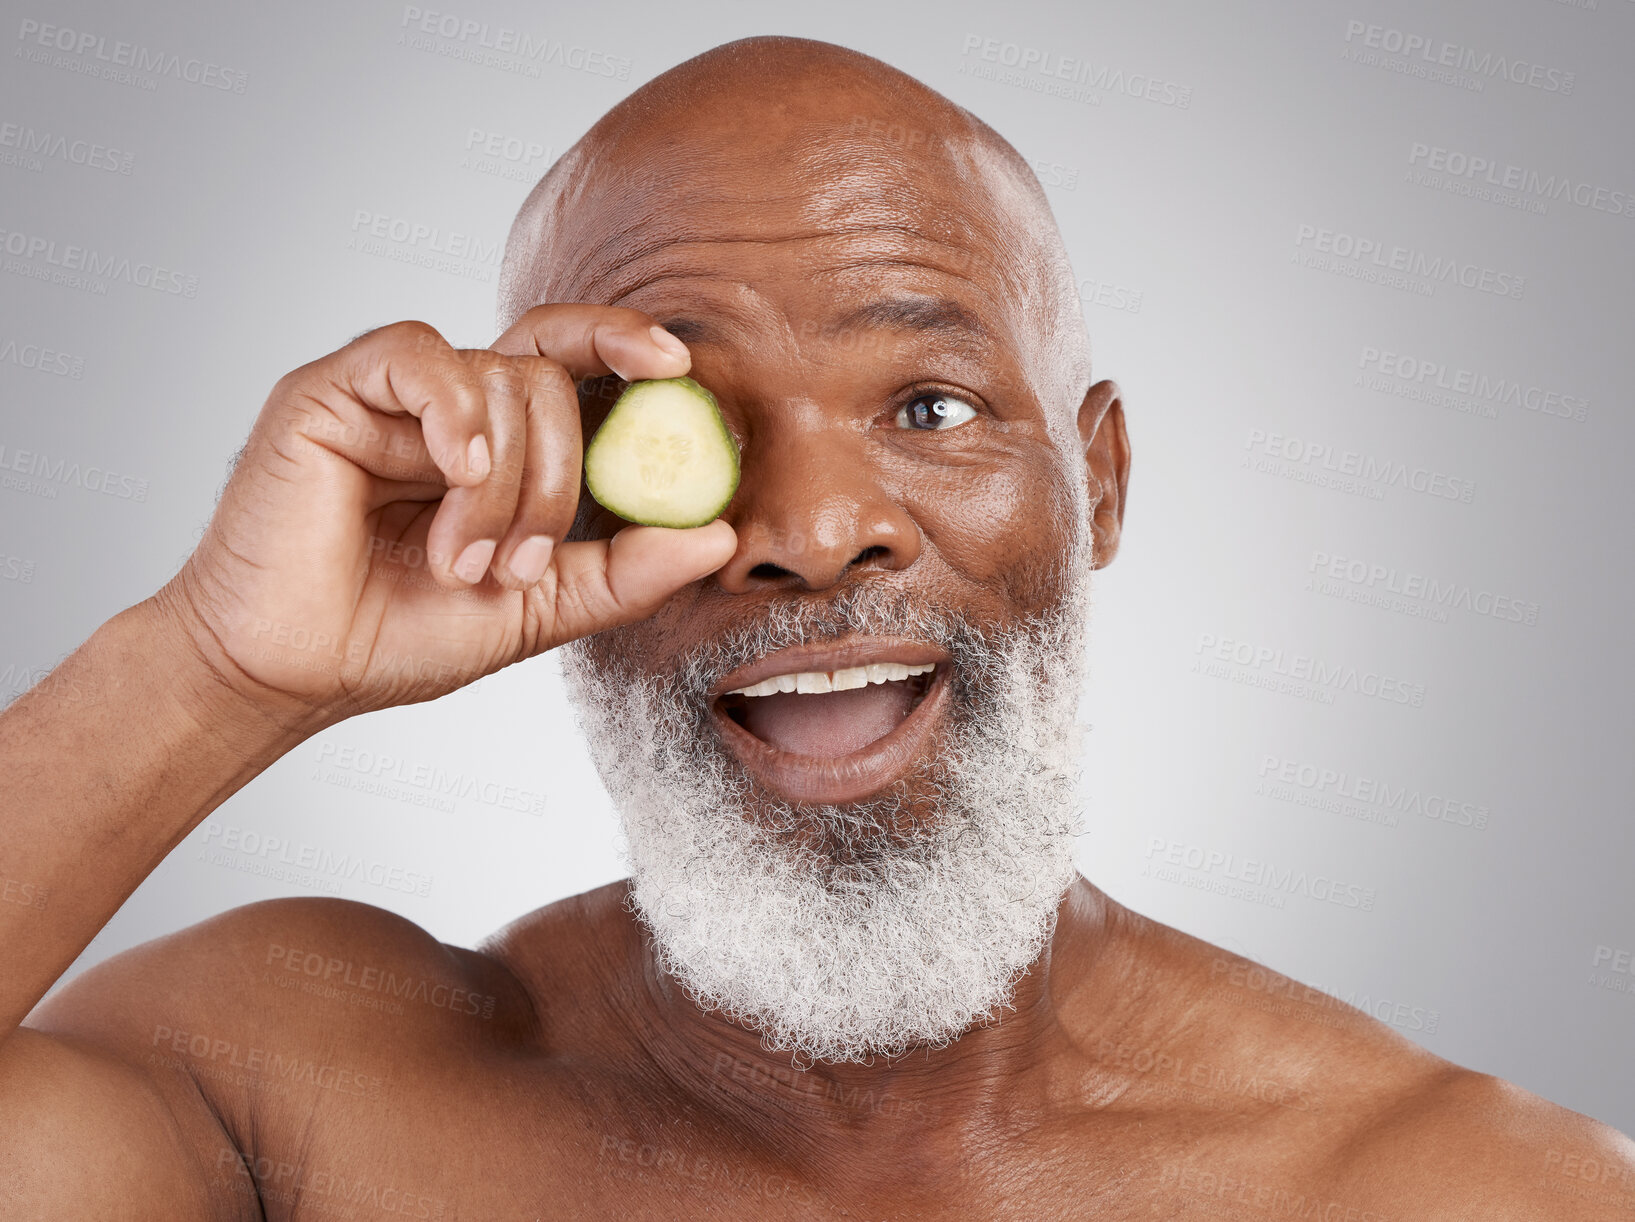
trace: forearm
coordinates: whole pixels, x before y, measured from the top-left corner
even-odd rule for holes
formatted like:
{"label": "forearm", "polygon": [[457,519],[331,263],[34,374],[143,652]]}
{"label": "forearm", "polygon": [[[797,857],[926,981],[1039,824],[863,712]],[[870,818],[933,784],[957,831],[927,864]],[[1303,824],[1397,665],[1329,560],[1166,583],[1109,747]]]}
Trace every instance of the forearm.
{"label": "forearm", "polygon": [[161,860],[218,805],[325,723],[289,704],[255,701],[230,689],[184,636],[159,599],[149,599],[113,617],[47,677],[0,714],[0,1028],[0,1040],[9,1034]]}

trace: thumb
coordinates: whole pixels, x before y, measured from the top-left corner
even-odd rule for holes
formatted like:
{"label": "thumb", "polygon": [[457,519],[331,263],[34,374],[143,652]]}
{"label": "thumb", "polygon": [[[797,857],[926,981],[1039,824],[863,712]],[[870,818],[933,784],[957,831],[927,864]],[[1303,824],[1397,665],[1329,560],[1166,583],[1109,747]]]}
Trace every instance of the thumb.
{"label": "thumb", "polygon": [[648,617],[659,609],[676,591],[725,565],[737,551],[737,534],[726,521],[718,519],[702,527],[679,529],[634,525],[623,528],[610,539],[560,545],[551,563],[556,574],[551,609],[553,616],[545,631],[545,648]]}

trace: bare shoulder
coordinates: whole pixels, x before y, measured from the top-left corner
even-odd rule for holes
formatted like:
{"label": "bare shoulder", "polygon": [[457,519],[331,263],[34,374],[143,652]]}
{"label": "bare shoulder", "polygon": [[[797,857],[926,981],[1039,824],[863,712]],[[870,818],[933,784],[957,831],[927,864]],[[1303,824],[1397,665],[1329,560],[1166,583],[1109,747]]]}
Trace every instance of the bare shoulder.
{"label": "bare shoulder", "polygon": [[124,952],[84,972],[35,1009],[27,1027],[137,1075],[174,1108],[205,1111],[216,1124],[194,1126],[210,1140],[205,1148],[192,1138],[194,1158],[230,1171],[230,1151],[254,1155],[287,1148],[315,1124],[334,1130],[379,1119],[392,1105],[528,1039],[535,1027],[532,1001],[506,969],[487,955],[443,944],[412,921],[370,905],[329,898],[301,897],[249,904]]}
{"label": "bare shoulder", "polygon": [[[0,1050],[0,1084],[29,1123],[0,1127],[0,1164],[8,1168],[0,1217],[114,1217],[182,1221],[260,1217],[262,1195],[250,1169],[264,1159],[283,1169],[297,1137],[319,1118],[378,1117],[404,1066],[436,1041],[453,1048],[528,1024],[530,1011],[505,971],[483,956],[442,945],[411,922],[365,904],[303,898],[248,905],[124,952],[82,973],[41,1003]],[[489,1024],[470,1017],[492,1006]]]}
{"label": "bare shoulder", "polygon": [[202,1047],[193,1037],[202,1035],[213,1043],[229,1033],[299,1039],[312,1030],[332,1044],[353,1030],[374,1041],[384,1030],[408,1036],[425,1027],[438,1036],[445,1020],[487,1012],[526,1022],[530,1003],[504,968],[484,954],[444,944],[410,920],[368,904],[331,898],[300,897],[248,904],[131,949],[88,970],[38,1006],[27,1022],[30,1027],[128,1050]]}
{"label": "bare shoulder", "polygon": [[1604,1124],[1543,1099],[1500,1078],[1450,1065],[1444,1073],[1406,1094],[1375,1116],[1357,1134],[1353,1149],[1336,1172],[1337,1181],[1349,1188],[1392,1184],[1404,1211],[1426,1219],[1484,1218],[1499,1222],[1610,1222],[1635,1215],[1635,1141]]}
{"label": "bare shoulder", "polygon": [[[1308,984],[1158,923],[1129,913],[1129,935],[1139,939],[1155,992],[1166,993],[1191,1055],[1223,1070],[1198,1080],[1235,1084],[1246,1070],[1265,1085],[1260,1098],[1279,1104],[1255,1114],[1257,1143],[1290,1155],[1320,1198],[1357,1208],[1365,1222],[1480,1218],[1488,1222],[1598,1222],[1635,1217],[1635,1141],[1602,1123],[1541,1098],[1500,1078],[1459,1066],[1422,1048],[1393,1026]],[[1415,1016],[1392,1005],[1390,1015],[1411,1027]]]}
{"label": "bare shoulder", "polygon": [[[1284,1101],[1306,1101],[1287,1110],[1358,1117],[1438,1077],[1452,1066],[1379,1018],[1323,990],[1240,955],[1123,908],[1114,919],[1115,937],[1129,982],[1130,1013],[1123,1025],[1144,1028],[1146,1040],[1189,1051],[1224,1069],[1258,1071],[1257,1079],[1282,1086]],[[1407,1028],[1424,1018],[1410,1007],[1386,1007]]]}
{"label": "bare shoulder", "polygon": [[[445,944],[411,920],[372,905],[334,898],[295,897],[245,905],[126,951],[84,972],[37,1007],[27,1024],[39,1031],[86,1041],[146,1063],[190,1069],[207,1081],[243,1075],[216,1074],[251,1047],[262,1050],[320,1048],[329,1056],[355,1049],[361,1057],[411,1063],[423,1051],[445,1061],[460,1051],[538,1043],[543,1028],[586,1006],[584,984],[615,977],[627,957],[635,923],[624,908],[625,886],[621,882],[549,905],[513,922],[473,950]],[[574,999],[553,1017],[549,1012],[558,997]]]}

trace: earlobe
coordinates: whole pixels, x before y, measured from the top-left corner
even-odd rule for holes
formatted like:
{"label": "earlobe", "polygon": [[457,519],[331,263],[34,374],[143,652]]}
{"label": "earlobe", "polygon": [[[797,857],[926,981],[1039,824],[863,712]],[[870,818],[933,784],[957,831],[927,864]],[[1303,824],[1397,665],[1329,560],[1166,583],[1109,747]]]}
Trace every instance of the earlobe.
{"label": "earlobe", "polygon": [[1077,426],[1090,479],[1090,510],[1097,568],[1105,567],[1117,554],[1127,493],[1130,459],[1130,449],[1126,431],[1120,390],[1115,382],[1104,380],[1089,387],[1079,410]]}

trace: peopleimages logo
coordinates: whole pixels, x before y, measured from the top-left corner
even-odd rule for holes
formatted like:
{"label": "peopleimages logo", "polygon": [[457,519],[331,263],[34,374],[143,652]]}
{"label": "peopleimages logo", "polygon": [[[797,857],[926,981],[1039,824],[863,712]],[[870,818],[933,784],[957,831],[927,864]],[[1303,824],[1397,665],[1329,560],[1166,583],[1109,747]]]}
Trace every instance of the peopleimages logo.
{"label": "peopleimages logo", "polygon": [[[16,581],[23,584],[29,584],[33,582],[36,570],[36,562],[30,559],[0,554],[0,580]],[[0,672],[0,690],[4,689],[4,675]]]}
{"label": "peopleimages logo", "polygon": [[[1635,195],[1558,173],[1543,174],[1536,170],[1420,142],[1412,142],[1407,163],[1412,167],[1457,181],[1551,201],[1563,201],[1585,209],[1635,218]],[[1446,183],[1427,180],[1423,185],[1448,187]],[[1495,196],[1495,202],[1505,202],[1502,196]]]}
{"label": "peopleimages logo", "polygon": [[1277,894],[1303,897],[1365,912],[1374,911],[1377,895],[1376,888],[1338,880],[1325,874],[1276,864],[1209,847],[1173,841],[1165,837],[1153,836],[1149,840],[1145,856],[1150,860],[1262,889]]}
{"label": "peopleimages logo", "polygon": [[1468,504],[1474,500],[1474,480],[1361,452],[1259,428],[1252,428],[1244,445],[1246,462],[1268,474],[1313,476],[1305,482],[1321,483],[1323,475],[1355,481],[1374,492],[1384,488],[1395,487],[1438,498]]}
{"label": "peopleimages logo", "polygon": [[433,254],[444,255],[457,259],[495,265],[500,263],[503,252],[503,243],[458,231],[445,231],[442,227],[365,209],[355,209],[351,228],[351,232],[422,249]]}
{"label": "peopleimages logo", "polygon": [[[398,41],[420,50],[431,50],[446,56],[513,71],[520,69],[537,78],[539,64],[553,65],[598,76],[628,80],[632,63],[628,57],[612,56],[600,50],[570,45],[558,40],[449,13],[405,5],[400,22],[403,34]],[[464,55],[447,49],[449,44],[466,46]],[[426,35],[444,40],[443,48],[426,41]]]}
{"label": "peopleimages logo", "polygon": [[1131,314],[1139,313],[1142,307],[1144,291],[1091,277],[1079,280],[1078,289],[1081,302]]}
{"label": "peopleimages logo", "polygon": [[[1427,820],[1485,831],[1491,811],[1485,805],[1361,774],[1266,753],[1259,765],[1256,793],[1279,800],[1293,800],[1284,790],[1298,790],[1317,799],[1369,805],[1394,814],[1413,815]],[[1318,808],[1340,813],[1346,812],[1318,803]],[[1298,805],[1315,805],[1307,801],[1296,801]]]}
{"label": "peopleimages logo", "polygon": [[15,150],[15,157],[30,169],[39,169],[45,160],[56,160],[89,168],[127,175],[132,172],[133,154],[109,147],[94,141],[52,132],[43,132],[15,122],[0,123],[0,149]]}
{"label": "peopleimages logo", "polygon": [[163,293],[193,298],[198,292],[198,277],[181,273],[144,260],[104,253],[71,243],[59,244],[56,239],[0,228],[0,250],[6,255],[31,261],[38,260],[48,267],[57,269],[57,273],[45,273],[43,268],[31,273],[21,266],[6,269],[42,279],[52,279],[61,274],[77,288],[98,282],[117,281]]}
{"label": "peopleimages logo", "polygon": [[537,180],[546,165],[555,160],[561,151],[540,141],[471,126],[464,141],[465,154],[460,161],[460,167],[514,181],[532,183]]}
{"label": "peopleimages logo", "polygon": [[337,854],[325,847],[306,842],[292,842],[284,838],[213,821],[206,821],[198,859],[228,865],[235,857],[241,861],[258,863],[268,868],[248,871],[283,878],[289,870],[324,876],[328,881],[352,880],[403,893],[429,896],[434,877],[383,860],[345,853]]}
{"label": "peopleimages logo", "polygon": [[49,64],[95,75],[126,69],[153,77],[165,77],[208,88],[242,94],[247,87],[248,73],[213,63],[119,40],[109,41],[105,36],[26,18],[20,21],[18,40],[25,45],[18,49],[32,62],[41,62],[53,51],[73,57],[73,61]]}
{"label": "peopleimages logo", "polygon": [[545,809],[544,793],[501,783],[479,774],[444,769],[408,760],[391,753],[381,753],[326,741],[319,748],[316,757],[319,763],[377,781],[421,790],[438,798],[467,800],[523,814],[540,815]]}
{"label": "peopleimages logo", "polygon": [[969,32],[964,39],[962,56],[979,62],[961,65],[961,73],[1026,87],[1032,90],[1098,105],[1102,95],[1115,93],[1177,109],[1190,109],[1193,87],[1140,72],[1130,72],[1107,63],[1096,65],[1089,60],[1041,47],[1033,47]]}
{"label": "peopleimages logo", "polygon": [[1196,645],[1194,669],[1203,671],[1199,664],[1208,661],[1288,679],[1323,693],[1347,692],[1418,708],[1423,706],[1426,692],[1425,685],[1346,664],[1333,664],[1311,656],[1287,651],[1281,648],[1221,637],[1209,632],[1201,632]]}
{"label": "peopleimages logo", "polygon": [[1507,377],[1497,376],[1451,365],[1446,362],[1364,345],[1358,361],[1358,386],[1488,418],[1496,418],[1499,405],[1522,409],[1538,415],[1585,422],[1590,400]]}
{"label": "peopleimages logo", "polygon": [[[1347,1007],[1361,1010],[1379,1020],[1404,1029],[1435,1033],[1441,1016],[1436,1009],[1375,997],[1366,991],[1334,988],[1312,982],[1299,981],[1255,963],[1218,958],[1211,964],[1210,977],[1213,982],[1225,976],[1225,986],[1265,998],[1267,1003],[1253,1006],[1270,1012],[1301,1017],[1328,1026],[1345,1026],[1348,1018]],[[1294,1005],[1282,1005],[1286,999]]]}
{"label": "peopleimages logo", "polygon": [[1337,555],[1319,549],[1313,553],[1307,572],[1317,577],[1345,583],[1364,591],[1387,594],[1420,601],[1445,610],[1461,610],[1480,616],[1531,626],[1537,624],[1541,607],[1535,602],[1456,581],[1446,580],[1381,563]]}
{"label": "peopleimages logo", "polygon": [[1417,280],[1434,294],[1434,286],[1451,282],[1474,291],[1520,299],[1526,278],[1511,272],[1491,268],[1446,254],[1437,254],[1309,224],[1300,224],[1290,261],[1352,277],[1389,283],[1393,274],[1411,281]]}
{"label": "peopleimages logo", "polygon": [[1574,72],[1477,48],[1463,46],[1426,35],[1352,19],[1347,22],[1345,39],[1349,52],[1374,51],[1396,56],[1424,68],[1451,69],[1488,79],[1501,79],[1541,91],[1570,95],[1576,82]]}
{"label": "peopleimages logo", "polygon": [[83,376],[85,362],[83,357],[35,343],[25,342],[21,343],[11,338],[0,338],[0,364],[9,364],[22,368],[78,380]]}
{"label": "peopleimages logo", "polygon": [[364,209],[355,209],[347,249],[405,264],[485,283],[493,280],[503,254],[503,242],[419,221]]}
{"label": "peopleimages logo", "polygon": [[[12,487],[13,473],[24,478],[19,485],[20,490],[31,491],[48,499],[56,499],[56,486],[75,487],[124,500],[146,501],[150,487],[149,480],[60,457],[53,458],[44,452],[16,448],[0,441],[0,475],[5,477],[3,486]],[[20,486],[30,482],[37,487],[33,489]]]}

